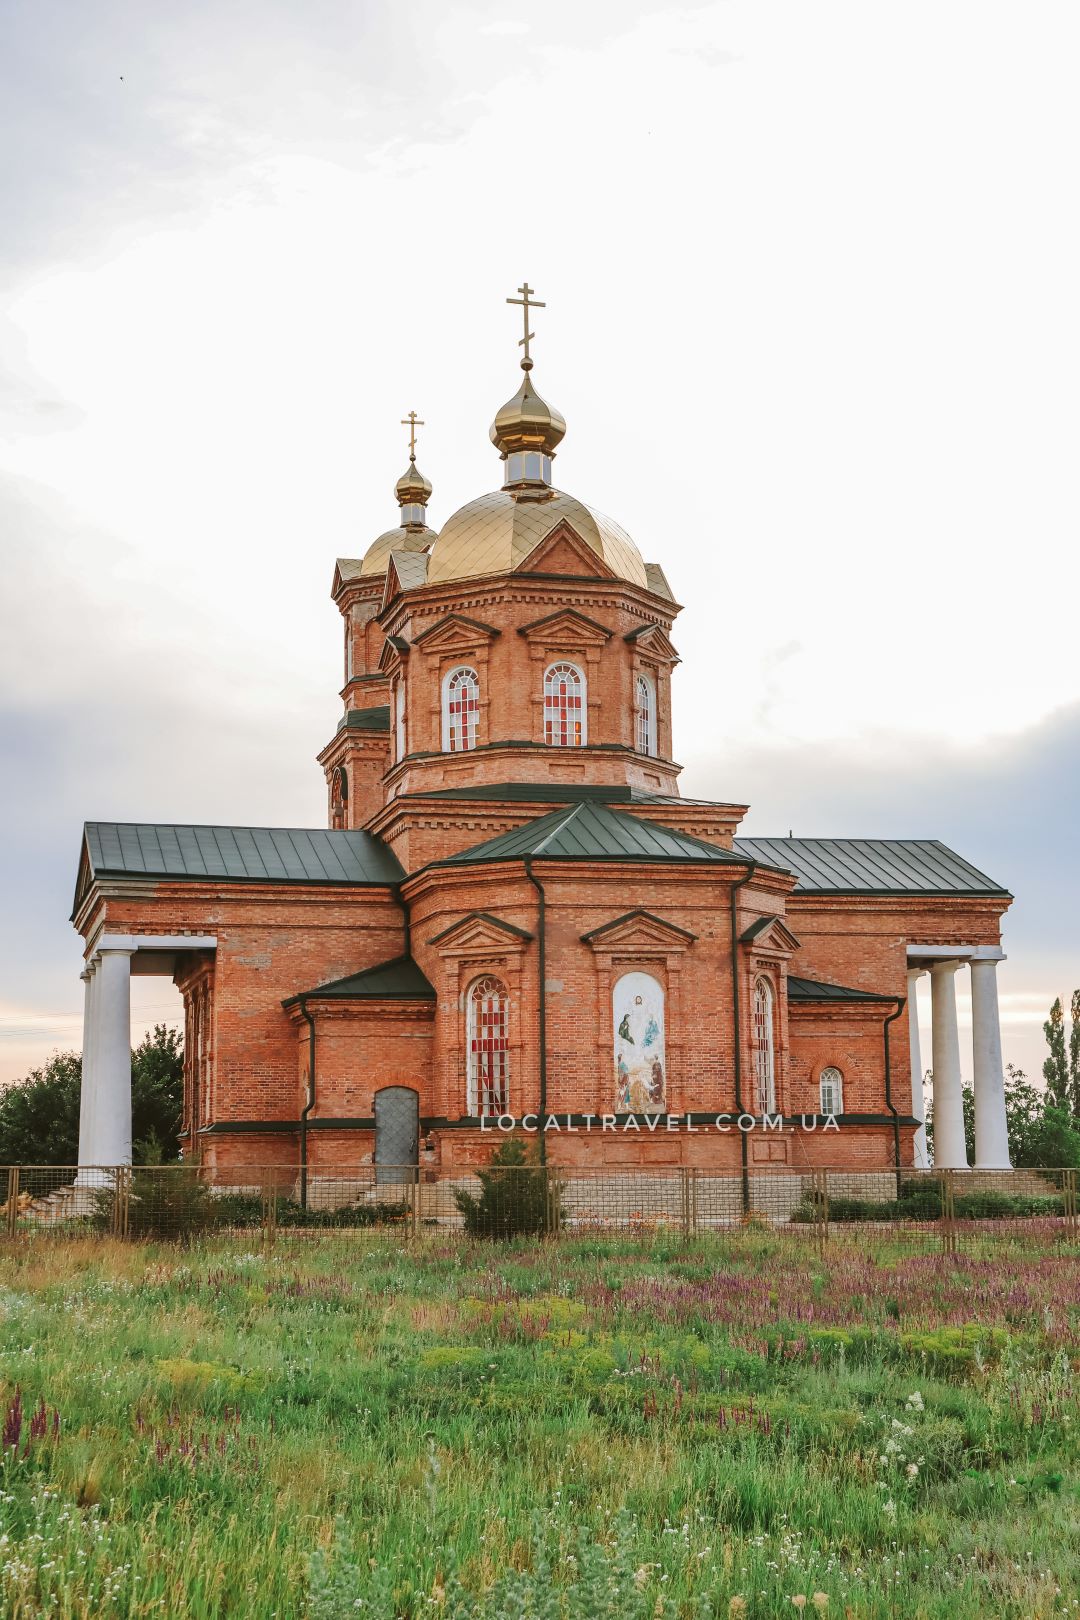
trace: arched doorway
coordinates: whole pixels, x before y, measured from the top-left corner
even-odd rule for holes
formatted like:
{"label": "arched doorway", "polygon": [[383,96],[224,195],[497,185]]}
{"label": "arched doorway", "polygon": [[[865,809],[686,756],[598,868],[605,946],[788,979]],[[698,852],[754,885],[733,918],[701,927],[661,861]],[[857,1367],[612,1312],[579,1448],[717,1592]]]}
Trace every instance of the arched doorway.
{"label": "arched doorway", "polygon": [[404,1086],[390,1086],[377,1091],[374,1098],[376,1186],[413,1184],[418,1180],[419,1128],[418,1094],[415,1089]]}

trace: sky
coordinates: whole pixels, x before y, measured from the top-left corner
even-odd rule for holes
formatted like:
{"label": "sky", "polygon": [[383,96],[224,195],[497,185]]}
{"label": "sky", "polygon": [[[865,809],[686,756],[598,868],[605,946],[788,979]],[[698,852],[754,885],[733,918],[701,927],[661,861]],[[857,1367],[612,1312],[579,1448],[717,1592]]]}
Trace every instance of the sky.
{"label": "sky", "polygon": [[[1013,891],[1000,972],[1005,1059],[1038,1073],[1048,1004],[1080,983],[1076,809],[1080,791],[1080,495],[1075,472],[1080,410],[1080,218],[1075,205],[1080,15],[1072,1],[706,0],[700,3],[218,0],[152,8],[126,0],[0,0],[0,963],[0,1083],[81,1040],[80,943],[68,921],[84,819],[324,825],[326,791],[315,759],[340,714],[341,624],[328,596],[334,563],[397,522],[392,485],[405,464],[404,414],[417,409],[434,526],[502,478],[486,429],[517,383],[519,313],[504,303],[526,277],[547,305],[534,319],[534,382],[568,420],[555,481],[626,527],[687,605],[676,626],[675,749],[687,795],[749,802],[748,834],[938,837]],[[168,980],[136,981],[134,1031],[179,1012]]]}

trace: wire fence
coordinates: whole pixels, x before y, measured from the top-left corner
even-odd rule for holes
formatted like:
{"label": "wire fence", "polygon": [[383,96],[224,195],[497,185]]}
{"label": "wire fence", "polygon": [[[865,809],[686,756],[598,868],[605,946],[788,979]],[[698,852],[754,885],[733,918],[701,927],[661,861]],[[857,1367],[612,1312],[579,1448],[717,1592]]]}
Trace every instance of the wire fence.
{"label": "wire fence", "polygon": [[701,1167],[442,1166],[438,1169],[365,1164],[342,1167],[259,1166],[223,1168],[197,1165],[98,1167],[14,1166],[0,1169],[0,1237],[15,1242],[55,1235],[186,1242],[212,1234],[258,1235],[267,1246],[288,1234],[310,1236],[327,1231],[411,1236],[429,1231],[498,1238],[599,1234],[724,1233],[732,1236],[764,1230],[825,1249],[834,1236],[954,1253],[1027,1238],[1063,1244],[1080,1243],[1077,1170],[972,1171],[854,1170],[846,1169],[717,1171]]}

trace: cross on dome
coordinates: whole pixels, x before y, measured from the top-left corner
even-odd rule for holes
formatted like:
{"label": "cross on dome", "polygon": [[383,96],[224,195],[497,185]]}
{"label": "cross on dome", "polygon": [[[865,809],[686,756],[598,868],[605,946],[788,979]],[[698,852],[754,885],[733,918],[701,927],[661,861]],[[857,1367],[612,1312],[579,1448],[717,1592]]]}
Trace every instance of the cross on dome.
{"label": "cross on dome", "polygon": [[400,425],[408,426],[410,430],[409,446],[410,450],[410,461],[415,462],[416,432],[416,427],[426,425],[423,419],[419,419],[415,410],[410,410],[406,418],[402,419]]}
{"label": "cross on dome", "polygon": [[523,337],[518,340],[518,347],[524,347],[524,356],[521,362],[522,369],[529,371],[532,366],[529,345],[535,334],[529,331],[529,312],[531,308],[545,308],[547,303],[530,297],[536,290],[531,288],[526,280],[517,290],[523,297],[506,299],[507,304],[520,306],[523,310]]}

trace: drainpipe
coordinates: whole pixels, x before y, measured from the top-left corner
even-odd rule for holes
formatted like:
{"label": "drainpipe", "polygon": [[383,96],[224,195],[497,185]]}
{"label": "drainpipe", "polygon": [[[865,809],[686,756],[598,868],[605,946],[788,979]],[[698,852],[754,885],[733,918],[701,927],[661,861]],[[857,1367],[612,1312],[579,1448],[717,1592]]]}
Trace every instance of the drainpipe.
{"label": "drainpipe", "polygon": [[[737,900],[738,892],[750,881],[757,869],[757,861],[750,861],[745,875],[731,887],[730,900],[731,956],[734,1030],[734,1074],[736,1111],[740,1120],[744,1111],[742,1092],[742,1046],[740,980],[738,942],[738,913]],[[739,1128],[741,1156],[742,1203],[744,1217],[750,1213],[750,1197],[747,1132]]]}
{"label": "drainpipe", "polygon": [[902,1016],[907,998],[898,997],[896,1011],[884,1020],[883,1029],[885,1103],[892,1115],[894,1144],[894,1164],[896,1172],[897,1197],[900,1195],[900,1180],[901,1156],[899,1115],[892,1099],[892,1082],[889,1036],[890,1025]]}
{"label": "drainpipe", "polygon": [[539,1139],[539,1159],[541,1164],[546,1163],[546,1133],[544,1126],[547,1116],[547,1020],[546,997],[546,898],[543,886],[534,875],[531,856],[524,856],[524,867],[526,876],[537,892],[539,898],[537,931],[539,986],[538,1019],[539,1031],[539,1092],[538,1107],[540,1128]]}
{"label": "drainpipe", "polygon": [[316,1031],[314,1019],[309,1011],[306,998],[301,996],[299,1004],[301,1013],[308,1025],[309,1033],[309,1059],[308,1098],[301,1114],[300,1124],[301,1129],[300,1152],[301,1156],[300,1199],[301,1208],[306,1210],[308,1201],[308,1142],[307,1137],[308,1117],[316,1102],[316,1078],[315,1055]]}

